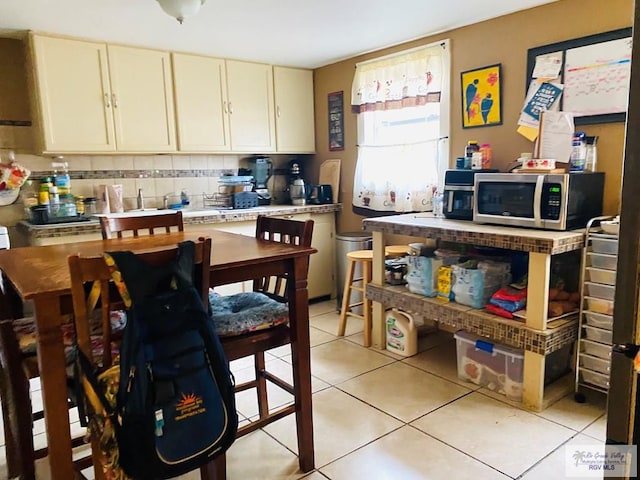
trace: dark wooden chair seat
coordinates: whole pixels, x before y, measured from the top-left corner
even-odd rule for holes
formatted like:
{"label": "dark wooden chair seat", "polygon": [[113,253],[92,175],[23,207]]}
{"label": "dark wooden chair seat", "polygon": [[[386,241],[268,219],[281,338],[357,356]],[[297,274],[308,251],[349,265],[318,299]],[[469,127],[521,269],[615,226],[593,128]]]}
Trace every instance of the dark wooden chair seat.
{"label": "dark wooden chair seat", "polygon": [[[296,411],[296,407],[302,400],[297,396],[295,386],[268,371],[265,364],[265,352],[291,343],[291,330],[288,321],[273,327],[245,333],[239,325],[239,335],[227,335],[220,338],[227,358],[231,361],[250,356],[254,356],[255,379],[236,385],[236,392],[252,389],[256,389],[259,414],[259,418],[238,428],[238,438]],[[265,241],[285,243],[311,247],[313,228],[313,220],[308,220],[304,222],[279,218],[259,216],[256,225],[256,237]],[[255,278],[252,289],[273,298],[286,303],[287,291],[294,285],[287,285],[287,276]],[[267,380],[291,394],[294,398],[294,403],[270,412],[267,391]]]}

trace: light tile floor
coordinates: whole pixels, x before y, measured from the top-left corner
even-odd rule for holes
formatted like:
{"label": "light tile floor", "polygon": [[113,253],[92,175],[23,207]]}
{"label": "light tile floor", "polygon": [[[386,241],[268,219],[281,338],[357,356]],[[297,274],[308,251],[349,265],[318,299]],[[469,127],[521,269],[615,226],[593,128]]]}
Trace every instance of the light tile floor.
{"label": "light tile floor", "polygon": [[[515,479],[532,480],[565,478],[565,446],[603,443],[606,437],[605,398],[592,392],[587,403],[577,404],[571,394],[538,414],[514,407],[501,397],[457,378],[455,341],[450,333],[436,332],[420,337],[418,354],[407,359],[388,352],[363,348],[362,323],[349,318],[345,338],[336,337],[338,318],[333,301],[311,304],[311,350],[315,454],[316,471],[304,474],[298,470],[294,416],[289,416],[236,441],[227,454],[228,480],[278,480],[291,479],[322,480],[400,480]],[[285,347],[270,351],[268,365],[285,376],[290,375],[291,349]],[[249,421],[258,414],[253,392],[242,392],[236,400],[241,421]],[[243,360],[231,363],[238,382],[252,374],[250,361]],[[274,386],[271,406],[278,406],[291,401],[291,396]],[[45,462],[39,461],[37,479],[50,479]],[[7,478],[4,450],[0,447],[0,479]],[[35,440],[39,446],[45,441],[42,425],[36,425]],[[39,402],[38,382],[33,382],[34,401]],[[200,476],[193,471],[181,480],[197,480]]]}

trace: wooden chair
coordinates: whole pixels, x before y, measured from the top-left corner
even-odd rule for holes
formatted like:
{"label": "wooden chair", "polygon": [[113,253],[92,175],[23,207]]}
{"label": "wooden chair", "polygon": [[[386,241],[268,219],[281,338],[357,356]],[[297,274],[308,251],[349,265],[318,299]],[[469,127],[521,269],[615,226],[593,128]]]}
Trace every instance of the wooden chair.
{"label": "wooden chair", "polygon": [[[5,281],[4,287],[0,294],[0,398],[4,428],[7,469],[9,478],[35,479],[35,460],[46,457],[48,453],[48,448],[34,449],[33,428],[34,422],[44,418],[44,411],[33,411],[30,393],[30,379],[38,377],[39,372],[35,346],[35,318],[16,318],[22,315],[14,300],[17,295]],[[89,456],[84,456],[73,462],[78,471],[90,467],[93,459]],[[72,439],[72,447],[77,447],[84,444],[84,433]],[[74,408],[74,402],[70,399],[68,408]],[[26,337],[33,343],[25,347]]]}
{"label": "wooden chair", "polygon": [[[229,361],[249,356],[254,356],[255,379],[236,386],[236,393],[255,388],[257,396],[259,415],[258,419],[239,427],[237,436],[240,437],[249,433],[285,416],[296,412],[296,406],[300,401],[294,386],[266,370],[265,361],[265,351],[291,343],[291,332],[288,321],[272,327],[246,333],[240,326],[235,333],[227,333],[220,338],[226,355]],[[264,216],[259,216],[256,225],[256,237],[267,241],[287,243],[311,247],[313,228],[313,220],[308,220],[304,222]],[[270,278],[261,278],[254,280],[254,291],[263,293],[272,299],[277,299],[282,302],[286,302],[286,277],[274,277]],[[270,412],[267,391],[267,380],[294,396],[294,403]],[[214,311],[214,323],[216,318]]]}
{"label": "wooden chair", "polygon": [[[112,365],[114,350],[112,343],[110,316],[114,308],[122,308],[119,295],[113,287],[110,272],[102,256],[96,257],[82,257],[78,255],[70,255],[68,261],[70,271],[74,316],[79,348],[103,371]],[[196,268],[195,279],[196,285],[202,292],[202,300],[208,303],[209,266],[211,247],[211,240],[201,238],[196,244]],[[100,319],[102,326],[102,358],[96,358],[95,352],[91,347],[92,340],[89,329],[89,322],[96,309],[100,311]],[[200,468],[201,480],[225,479],[225,460],[224,455]],[[163,264],[174,258],[177,253],[177,246],[162,250],[137,254],[140,258],[151,264]],[[103,473],[100,467],[98,439],[92,438],[95,471],[97,479],[104,479]],[[93,285],[99,285],[99,297],[91,293]],[[101,305],[108,305],[103,309]],[[100,301],[97,305],[97,297]]]}
{"label": "wooden chair", "polygon": [[171,213],[162,213],[146,215],[142,215],[114,217],[100,217],[102,239],[122,238],[124,232],[131,232],[134,237],[138,237],[140,233],[152,235],[160,230],[164,233],[168,233],[172,231],[184,231],[182,212],[178,210]]}

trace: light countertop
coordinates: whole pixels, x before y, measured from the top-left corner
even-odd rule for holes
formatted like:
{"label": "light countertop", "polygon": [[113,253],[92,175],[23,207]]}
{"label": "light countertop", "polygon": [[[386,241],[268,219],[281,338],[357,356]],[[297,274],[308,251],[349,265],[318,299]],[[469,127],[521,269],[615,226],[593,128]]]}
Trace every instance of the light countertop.
{"label": "light countertop", "polygon": [[430,213],[420,213],[372,218],[363,220],[363,226],[366,231],[429,238],[439,238],[444,241],[463,243],[522,251],[555,254],[581,249],[584,244],[584,229],[565,231],[555,231],[526,228],[480,224],[464,220],[454,220],[435,217]]}

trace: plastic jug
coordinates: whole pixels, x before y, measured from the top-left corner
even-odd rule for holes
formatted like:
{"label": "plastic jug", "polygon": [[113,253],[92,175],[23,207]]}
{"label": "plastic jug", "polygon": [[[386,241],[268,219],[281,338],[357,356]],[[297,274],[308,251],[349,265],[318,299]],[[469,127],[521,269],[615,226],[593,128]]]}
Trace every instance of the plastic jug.
{"label": "plastic jug", "polygon": [[390,351],[403,356],[411,356],[417,354],[417,329],[416,324],[412,315],[406,312],[396,309],[392,309],[387,312],[386,319],[386,348]]}

